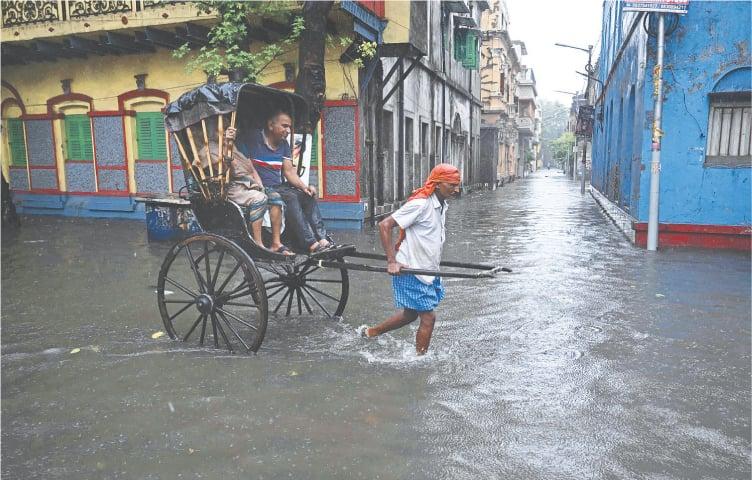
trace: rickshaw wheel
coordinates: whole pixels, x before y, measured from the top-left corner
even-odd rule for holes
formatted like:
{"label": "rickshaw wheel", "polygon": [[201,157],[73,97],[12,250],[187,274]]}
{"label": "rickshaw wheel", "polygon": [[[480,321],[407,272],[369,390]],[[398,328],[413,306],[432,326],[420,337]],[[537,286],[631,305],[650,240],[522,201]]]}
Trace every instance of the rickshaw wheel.
{"label": "rickshaw wheel", "polygon": [[201,344],[212,342],[215,348],[226,348],[231,352],[257,352],[262,342],[266,331],[268,316],[268,305],[263,280],[251,257],[235,243],[222,236],[202,233],[187,238],[174,245],[164,260],[159,275],[157,289],[158,305],[166,331],[171,338]]}
{"label": "rickshaw wheel", "polygon": [[346,269],[332,269],[320,267],[312,260],[296,266],[263,265],[260,267],[270,273],[264,280],[271,313],[276,314],[284,308],[284,313],[288,317],[295,309],[300,316],[305,312],[310,315],[317,315],[321,313],[330,318],[340,317],[345,309],[349,294],[349,277]]}

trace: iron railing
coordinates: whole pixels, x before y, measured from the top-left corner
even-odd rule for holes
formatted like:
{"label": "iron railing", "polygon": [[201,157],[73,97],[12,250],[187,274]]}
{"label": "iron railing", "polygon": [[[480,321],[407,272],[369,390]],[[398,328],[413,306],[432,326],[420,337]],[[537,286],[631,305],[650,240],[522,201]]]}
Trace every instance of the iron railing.
{"label": "iron railing", "polygon": [[2,11],[2,26],[8,27],[55,21],[73,20],[91,16],[121,13],[138,12],[150,8],[185,2],[162,0],[8,0],[0,2],[0,7]]}

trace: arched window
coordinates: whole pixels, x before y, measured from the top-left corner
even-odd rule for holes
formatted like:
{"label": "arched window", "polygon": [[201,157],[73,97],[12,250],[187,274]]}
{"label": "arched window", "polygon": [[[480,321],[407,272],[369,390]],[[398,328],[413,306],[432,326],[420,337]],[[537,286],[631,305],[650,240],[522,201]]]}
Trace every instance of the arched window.
{"label": "arched window", "polygon": [[137,193],[165,193],[171,191],[177,192],[184,183],[184,177],[181,171],[179,159],[170,157],[171,148],[164,125],[162,110],[169,100],[169,93],[160,90],[150,89],[141,89],[124,93],[118,97],[121,110],[127,114],[124,118],[126,143],[129,147],[127,156],[131,179]]}
{"label": "arched window", "polygon": [[751,78],[752,68],[748,67],[742,67],[729,72],[718,81],[709,97],[709,112],[707,142],[705,162],[705,166],[743,167],[752,166],[752,82]]}
{"label": "arched window", "polygon": [[48,99],[48,113],[53,116],[53,126],[55,137],[60,139],[55,146],[57,152],[64,161],[64,189],[69,192],[84,193],[95,193],[97,189],[95,160],[90,113],[92,109],[92,98],[84,95],[71,93]]}

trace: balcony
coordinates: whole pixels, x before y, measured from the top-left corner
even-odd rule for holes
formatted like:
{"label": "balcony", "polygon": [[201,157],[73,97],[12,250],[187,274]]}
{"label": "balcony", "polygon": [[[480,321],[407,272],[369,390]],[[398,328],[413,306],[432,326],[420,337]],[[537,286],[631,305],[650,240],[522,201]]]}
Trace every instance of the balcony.
{"label": "balcony", "polygon": [[519,134],[524,136],[527,135],[533,135],[535,131],[534,126],[534,120],[529,117],[517,117],[516,120],[517,129]]}
{"label": "balcony", "polygon": [[138,12],[151,8],[186,2],[151,0],[120,0],[100,1],[76,0],[53,0],[31,1],[11,0],[2,2],[2,15],[3,27],[9,27],[39,23],[43,22],[73,20],[92,16],[123,13],[131,13]]}
{"label": "balcony", "polygon": [[3,23],[2,66],[54,61],[69,58],[85,58],[91,55],[128,54],[154,51],[158,48],[175,49],[187,42],[193,49],[207,44],[209,27],[217,14],[197,10],[194,2],[178,1],[131,0],[89,1],[77,0],[55,0],[51,1],[0,1]]}
{"label": "balcony", "polygon": [[[90,1],[86,0],[37,0],[33,1],[1,1],[0,6],[2,13],[3,53],[24,60],[39,60],[54,59],[59,50],[55,47],[48,48],[47,40],[67,40],[74,36],[79,47],[86,43],[84,50],[91,50],[92,42],[108,44],[107,48],[121,50],[134,49],[144,42],[136,37],[133,45],[124,45],[112,38],[103,41],[101,35],[122,35],[118,31],[128,34],[134,29],[157,27],[176,27],[188,23],[197,23],[202,26],[208,25],[217,15],[198,10],[193,2],[179,1],[133,0]],[[198,39],[197,45],[206,44],[206,37]],[[31,58],[25,55],[23,50],[30,50]],[[6,52],[8,46],[13,47],[13,52]],[[3,58],[3,64],[9,63]]]}

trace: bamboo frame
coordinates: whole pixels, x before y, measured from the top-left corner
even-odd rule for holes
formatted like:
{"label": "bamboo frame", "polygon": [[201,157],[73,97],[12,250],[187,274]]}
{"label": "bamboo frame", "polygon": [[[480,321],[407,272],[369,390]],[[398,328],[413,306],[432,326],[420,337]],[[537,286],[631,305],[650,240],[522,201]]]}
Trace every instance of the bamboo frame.
{"label": "bamboo frame", "polygon": [[202,181],[206,181],[206,177],[201,164],[201,160],[193,136],[192,131],[189,126],[186,130],[194,160],[193,160],[192,164],[197,167]]}
{"label": "bamboo frame", "polygon": [[208,198],[207,194],[204,189],[203,185],[197,176],[195,172],[190,163],[189,158],[176,131],[173,135],[179,150],[181,159],[183,163],[183,168],[186,168],[191,171],[192,175],[198,184],[202,194],[206,198]]}
{"label": "bamboo frame", "polygon": [[[230,140],[232,141],[228,141],[228,157],[231,158],[233,157],[234,140]],[[235,128],[236,120],[236,115],[237,111],[232,111],[231,118],[229,128]],[[226,173],[226,179],[225,181],[229,183],[230,170],[229,167]]]}
{"label": "bamboo frame", "polygon": [[217,169],[220,180],[220,195],[224,198],[224,176],[223,172],[224,164],[224,153],[223,155],[224,135],[223,116],[221,113],[218,117],[218,152],[219,160]]}
{"label": "bamboo frame", "polygon": [[214,174],[213,171],[212,160],[210,152],[206,123],[205,119],[202,119],[201,122],[204,142],[209,170],[210,178],[213,178]]}

